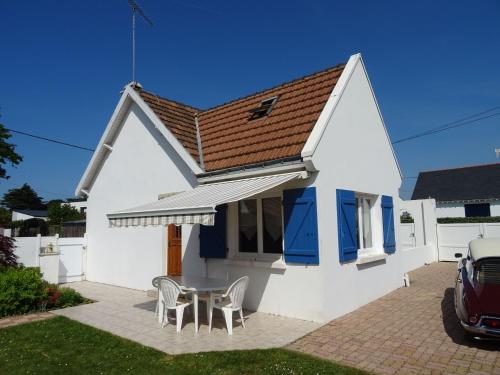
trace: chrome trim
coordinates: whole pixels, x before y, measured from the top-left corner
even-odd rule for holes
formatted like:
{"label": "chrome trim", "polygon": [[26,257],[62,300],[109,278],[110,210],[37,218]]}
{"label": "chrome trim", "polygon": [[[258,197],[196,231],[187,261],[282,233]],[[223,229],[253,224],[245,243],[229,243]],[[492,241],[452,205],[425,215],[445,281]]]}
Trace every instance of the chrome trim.
{"label": "chrome trim", "polygon": [[471,333],[491,336],[500,337],[500,328],[498,329],[491,328],[483,326],[482,327],[482,323],[483,319],[492,319],[499,320],[500,322],[500,317],[484,315],[480,318],[479,322],[475,325],[470,325],[462,321],[460,322],[463,328],[467,331]]}

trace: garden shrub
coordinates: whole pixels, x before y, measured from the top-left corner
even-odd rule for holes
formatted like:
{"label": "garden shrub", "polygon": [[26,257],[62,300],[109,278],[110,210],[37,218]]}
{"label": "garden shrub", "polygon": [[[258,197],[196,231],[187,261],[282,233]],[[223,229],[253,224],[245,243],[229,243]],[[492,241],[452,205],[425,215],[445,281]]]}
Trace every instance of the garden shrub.
{"label": "garden shrub", "polygon": [[32,218],[23,221],[19,229],[19,237],[29,237],[36,236],[39,234],[46,237],[49,233],[49,229],[48,224],[45,220],[37,218]]}
{"label": "garden shrub", "polygon": [[68,307],[80,304],[85,302],[84,298],[77,292],[67,287],[61,288],[54,284],[50,284],[43,280],[39,268],[32,267],[24,268],[6,267],[0,270],[0,317],[50,309]]}
{"label": "garden shrub", "polygon": [[77,292],[71,288],[63,287],[58,290],[59,294],[57,299],[53,307],[62,308],[73,306],[80,304],[84,301],[83,297]]}
{"label": "garden shrub", "polygon": [[440,224],[467,223],[493,223],[500,222],[500,216],[493,216],[491,217],[449,217],[437,218],[437,222]]}
{"label": "garden shrub", "polygon": [[21,314],[44,308],[43,303],[46,299],[46,284],[43,280],[39,268],[30,267],[24,268],[6,267],[0,274],[0,318],[9,315]]}

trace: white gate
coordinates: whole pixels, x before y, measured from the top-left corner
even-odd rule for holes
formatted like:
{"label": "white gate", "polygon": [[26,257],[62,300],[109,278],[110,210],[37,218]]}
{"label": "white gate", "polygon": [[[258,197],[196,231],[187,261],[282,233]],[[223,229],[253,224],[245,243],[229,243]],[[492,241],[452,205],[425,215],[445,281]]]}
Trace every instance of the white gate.
{"label": "white gate", "polygon": [[500,223],[469,223],[465,224],[438,224],[439,261],[456,261],[455,253],[460,253],[465,255],[468,249],[469,242],[477,238],[500,237]]}
{"label": "white gate", "polygon": [[67,238],[58,238],[59,264],[59,283],[63,283],[75,281],[80,281],[84,279],[85,269],[85,258],[86,254],[85,239],[84,237],[71,237]]}
{"label": "white gate", "polygon": [[415,224],[413,223],[401,223],[400,226],[400,230],[399,234],[400,236],[401,246],[403,249],[414,248],[416,245],[415,228]]}

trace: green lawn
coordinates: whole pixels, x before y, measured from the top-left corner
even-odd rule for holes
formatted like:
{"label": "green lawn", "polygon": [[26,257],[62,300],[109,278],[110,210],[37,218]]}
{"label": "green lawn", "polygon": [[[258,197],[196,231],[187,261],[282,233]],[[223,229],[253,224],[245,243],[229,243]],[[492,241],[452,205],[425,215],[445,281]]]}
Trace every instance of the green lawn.
{"label": "green lawn", "polygon": [[363,372],[304,355],[282,349],[217,352],[172,356],[65,318],[58,317],[47,320],[0,329],[0,374],[122,374],[126,373],[137,374],[202,374],[206,375],[219,374],[365,374]]}

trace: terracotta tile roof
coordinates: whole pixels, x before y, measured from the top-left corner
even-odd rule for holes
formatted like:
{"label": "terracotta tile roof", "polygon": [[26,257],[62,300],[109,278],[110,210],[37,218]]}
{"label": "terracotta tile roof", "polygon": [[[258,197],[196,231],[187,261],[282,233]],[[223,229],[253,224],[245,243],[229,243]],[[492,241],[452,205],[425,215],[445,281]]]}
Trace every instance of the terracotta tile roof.
{"label": "terracotta tile roof", "polygon": [[[198,112],[201,139],[206,172],[290,157],[299,156],[308,138],[344,68],[345,63],[332,68],[232,101],[216,107]],[[141,96],[158,116],[195,158],[199,162],[196,138],[196,127],[194,119],[196,109],[142,91]],[[262,101],[278,95],[277,101],[268,115],[257,119],[252,119],[249,111],[258,107]]]}
{"label": "terracotta tile roof", "polygon": [[196,132],[195,115],[198,111],[198,110],[190,106],[186,105],[167,99],[163,98],[151,93],[144,91],[139,91],[139,93],[142,98],[164,124],[174,135],[199,164],[199,155]]}

